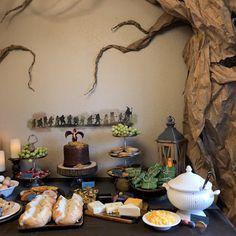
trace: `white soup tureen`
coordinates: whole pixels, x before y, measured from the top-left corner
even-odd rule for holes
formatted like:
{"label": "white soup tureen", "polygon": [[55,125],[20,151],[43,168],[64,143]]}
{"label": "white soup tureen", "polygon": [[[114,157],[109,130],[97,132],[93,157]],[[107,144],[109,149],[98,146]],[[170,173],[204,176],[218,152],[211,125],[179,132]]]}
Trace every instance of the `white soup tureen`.
{"label": "white soup tureen", "polygon": [[183,219],[190,220],[190,215],[193,214],[205,216],[203,210],[207,208],[212,204],[214,200],[214,196],[220,194],[220,190],[212,191],[212,183],[208,181],[204,188],[203,187],[205,180],[200,176],[196,174],[192,173],[192,168],[188,165],[186,169],[186,173],[181,174],[167,183],[163,184],[167,191],[167,195],[169,200],[175,207],[179,209],[176,213]]}

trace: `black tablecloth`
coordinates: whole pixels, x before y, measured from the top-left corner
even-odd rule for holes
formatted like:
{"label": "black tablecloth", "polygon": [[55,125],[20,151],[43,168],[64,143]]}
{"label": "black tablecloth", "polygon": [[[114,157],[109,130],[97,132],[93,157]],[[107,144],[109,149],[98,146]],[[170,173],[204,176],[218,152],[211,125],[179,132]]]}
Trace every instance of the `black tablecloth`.
{"label": "black tablecloth", "polygon": [[[131,224],[127,224],[103,220],[104,219],[99,219],[88,216],[84,216],[84,223],[81,227],[69,229],[51,230],[45,230],[43,231],[39,230],[27,232],[18,232],[18,222],[17,218],[0,224],[0,235],[42,235],[44,236],[51,235],[61,236],[59,235],[68,236],[78,235],[85,236],[89,236],[93,235],[98,236],[103,235],[110,236],[140,236],[138,235],[147,236],[151,235],[180,236],[196,236],[200,235],[205,236],[236,236],[236,229],[222,213],[217,206],[213,205],[208,209],[204,211],[209,218],[209,224],[205,231],[201,232],[199,229],[186,226],[180,224],[167,231],[157,231],[143,223],[141,219],[136,223]],[[151,196],[144,198],[149,204],[149,209],[174,209],[167,199],[166,195],[159,197]],[[96,179],[96,186],[99,190],[100,194],[111,193],[115,193],[114,183],[109,179]],[[58,179],[50,180],[50,178],[46,184],[57,186],[63,190],[65,194],[69,194],[71,190],[70,182],[69,179]],[[11,200],[20,200],[18,195],[20,191],[27,188],[21,184],[8,199]]]}

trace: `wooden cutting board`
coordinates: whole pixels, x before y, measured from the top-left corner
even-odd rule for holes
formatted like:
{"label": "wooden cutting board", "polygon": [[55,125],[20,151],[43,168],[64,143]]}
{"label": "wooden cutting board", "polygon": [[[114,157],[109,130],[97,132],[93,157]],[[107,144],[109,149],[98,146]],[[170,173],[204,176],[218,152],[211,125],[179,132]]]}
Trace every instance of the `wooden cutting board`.
{"label": "wooden cutting board", "polygon": [[138,219],[134,218],[130,218],[130,219],[117,216],[112,216],[105,213],[94,214],[90,211],[89,210],[85,210],[85,215],[86,215],[102,219],[112,221],[123,223],[131,224],[135,222]]}
{"label": "wooden cutting board", "polygon": [[[113,215],[109,215],[105,213],[94,214],[90,211],[89,210],[85,210],[85,215],[86,215],[102,219],[112,221],[123,223],[131,224],[136,222],[139,218],[127,218]],[[145,214],[146,213],[148,208],[148,205],[145,201],[143,204],[143,209],[141,209],[141,216]]]}

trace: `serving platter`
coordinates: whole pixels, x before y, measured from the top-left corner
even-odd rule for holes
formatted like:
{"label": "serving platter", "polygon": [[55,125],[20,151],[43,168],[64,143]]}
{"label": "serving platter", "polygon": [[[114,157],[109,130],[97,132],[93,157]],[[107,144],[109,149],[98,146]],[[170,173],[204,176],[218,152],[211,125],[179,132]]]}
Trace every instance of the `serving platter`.
{"label": "serving platter", "polygon": [[14,206],[10,209],[12,210],[11,213],[8,214],[0,217],[0,223],[2,223],[10,220],[18,216],[23,210],[23,206],[20,204],[16,202],[11,202],[13,205]]}
{"label": "serving platter", "polygon": [[[65,196],[65,192],[60,188],[55,186],[49,186],[46,185],[42,186],[37,186],[36,188],[38,187],[45,187],[45,190],[42,191],[32,190],[35,189],[35,187],[29,188],[31,189],[21,191],[19,195],[18,193],[17,199],[23,203],[23,205],[27,204],[29,202],[38,195],[43,194],[44,191],[49,190],[50,190],[50,188],[56,188],[55,190],[51,190],[56,192],[58,197],[61,196],[59,195]],[[26,198],[22,198],[22,196],[21,195],[25,192],[29,192],[29,193]]]}
{"label": "serving platter", "polygon": [[131,187],[133,191],[140,195],[151,196],[159,197],[165,195],[166,193],[166,189],[164,187],[160,187],[153,189],[145,189],[138,187],[133,187],[135,186],[131,183],[130,182],[130,187]]}
{"label": "serving platter", "polygon": [[132,170],[133,172],[141,170],[141,169],[140,165],[133,165],[131,166],[119,166],[112,168],[108,170],[107,169],[107,174],[112,177],[120,177],[124,178],[129,177],[131,178],[131,174]]}
{"label": "serving platter", "polygon": [[141,152],[138,148],[130,146],[122,146],[120,147],[115,147],[109,151],[111,152],[107,153],[112,157],[117,158],[127,158],[136,156],[140,154]]}
{"label": "serving platter", "polygon": [[136,218],[127,218],[121,217],[117,215],[111,215],[104,213],[95,214],[88,210],[85,210],[85,215],[91,216],[93,217],[102,219],[116,222],[131,224],[135,222],[138,219]]}
{"label": "serving platter", "polygon": [[[48,170],[41,170],[41,169],[37,171],[35,171],[31,169],[31,170],[26,171],[17,173],[16,176],[17,179],[22,180],[27,180],[31,181],[37,179],[41,179],[46,178],[49,174],[50,176],[50,171]],[[36,173],[39,172],[39,174]]]}
{"label": "serving platter", "polygon": [[61,230],[65,229],[78,228],[82,226],[83,224],[83,215],[80,220],[77,223],[69,225],[57,225],[54,221],[50,221],[49,223],[44,226],[40,227],[25,227],[18,225],[18,231],[23,232],[32,231],[36,231],[53,230]]}
{"label": "serving platter", "polygon": [[91,216],[93,217],[102,219],[110,221],[118,222],[122,223],[131,224],[137,222],[137,220],[141,217],[148,211],[148,207],[149,207],[147,202],[143,202],[143,206],[141,210],[141,216],[139,217],[130,217],[120,216],[117,214],[108,214],[104,212],[103,213],[95,214],[92,212],[86,209],[85,211],[85,215]]}

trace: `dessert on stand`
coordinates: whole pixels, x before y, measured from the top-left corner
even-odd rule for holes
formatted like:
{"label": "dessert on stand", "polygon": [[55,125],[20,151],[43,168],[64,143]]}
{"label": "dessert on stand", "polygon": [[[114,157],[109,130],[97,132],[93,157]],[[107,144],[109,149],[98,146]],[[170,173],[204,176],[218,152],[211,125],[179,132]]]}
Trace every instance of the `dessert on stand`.
{"label": "dessert on stand", "polygon": [[57,173],[63,176],[69,177],[73,177],[74,179],[72,183],[73,188],[74,187],[80,187],[82,182],[82,178],[89,177],[95,174],[97,170],[97,165],[95,161],[90,161],[89,152],[89,145],[85,143],[77,141],[77,135],[80,135],[82,139],[84,137],[84,133],[74,128],[72,131],[67,131],[65,132],[65,136],[66,138],[71,135],[72,137],[72,141],[67,144],[63,146],[64,152],[64,159],[63,163],[59,164],[57,167]]}
{"label": "dessert on stand", "polygon": [[17,179],[22,180],[29,181],[29,185],[32,186],[38,186],[43,184],[42,179],[46,177],[50,174],[50,170],[44,170],[38,167],[37,164],[38,160],[46,157],[48,153],[48,149],[45,147],[35,147],[35,145],[38,141],[38,138],[34,135],[30,135],[28,138],[28,143],[23,145],[23,147],[20,152],[18,160],[20,161],[22,160],[26,160],[31,163],[32,163],[32,167],[28,170],[24,171],[20,171],[14,174]]}
{"label": "dessert on stand", "polygon": [[121,138],[123,142],[122,146],[112,148],[108,153],[110,157],[115,158],[123,159],[124,161],[124,166],[118,166],[108,170],[107,173],[110,176],[116,178],[115,182],[117,190],[122,191],[127,191],[129,188],[129,181],[127,177],[129,177],[128,171],[129,172],[132,168],[132,170],[137,167],[128,167],[128,159],[132,158],[136,156],[140,155],[141,151],[137,148],[132,146],[128,146],[127,143],[127,139],[133,137],[137,136],[139,133],[138,129],[133,127],[130,127],[127,125],[119,123],[120,124],[114,125],[112,127],[112,135],[117,138]]}
{"label": "dessert on stand", "polygon": [[128,138],[137,136],[139,133],[140,132],[136,129],[138,128],[130,127],[120,123],[117,125],[113,125],[112,128],[112,135],[115,137],[122,138],[123,140],[123,145],[120,147],[118,147],[112,148],[109,154],[111,157],[120,158],[133,157],[140,154],[141,153],[139,149],[135,147],[129,146],[127,146],[127,140]]}

